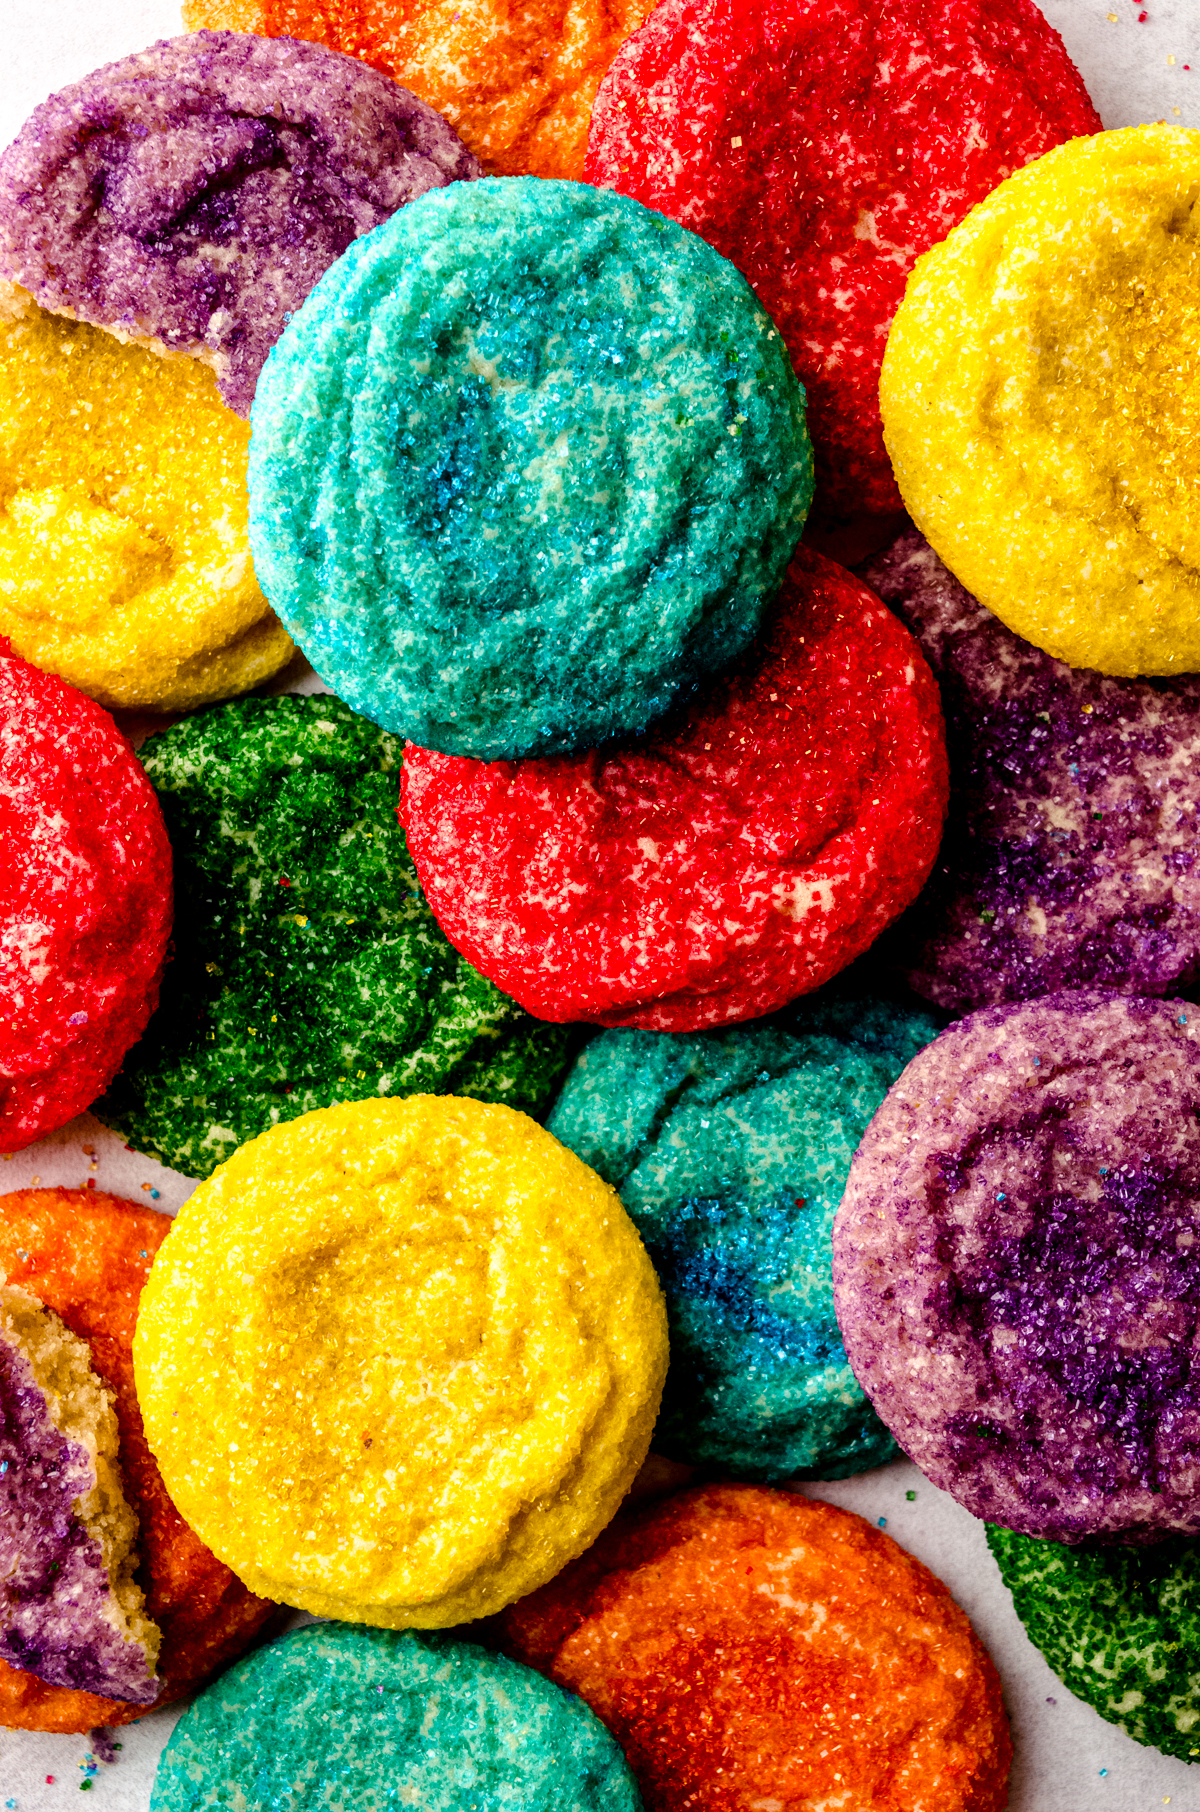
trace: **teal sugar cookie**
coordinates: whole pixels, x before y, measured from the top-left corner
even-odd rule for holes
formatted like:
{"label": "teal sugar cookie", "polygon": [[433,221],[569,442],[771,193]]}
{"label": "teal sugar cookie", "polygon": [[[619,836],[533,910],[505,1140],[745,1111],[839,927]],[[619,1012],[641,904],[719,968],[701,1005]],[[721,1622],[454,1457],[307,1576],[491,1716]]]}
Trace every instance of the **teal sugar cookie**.
{"label": "teal sugar cookie", "polygon": [[329,1624],[305,1627],[239,1663],[195,1702],[176,1726],[161,1759],[150,1802],[153,1812],[393,1812],[408,1806],[424,1812],[643,1812],[641,1799],[618,1745],[584,1703],[518,1663],[451,1638]]}
{"label": "teal sugar cookie", "polygon": [[279,1122],[338,1101],[421,1092],[464,1094],[541,1114],[567,1062],[569,1032],[534,1021],[458,955],[439,929],[421,891],[396,817],[401,751],[399,743],[334,697],[285,697],[241,700],[200,713],[145,743],[140,756],[164,811],[176,863],[175,955],[166,972],[159,1010],[95,1113],[130,1141],[187,1174],[204,1177],[246,1140]]}
{"label": "teal sugar cookie", "polygon": [[1070,1691],[1137,1741],[1193,1763],[1200,1761],[1200,1540],[1176,1537],[1145,1545],[1067,1545],[1022,1535],[988,1524],[987,1539],[1026,1633]]}
{"label": "teal sugar cookie", "polygon": [[332,689],[379,723],[427,748],[489,760],[580,749],[642,728],[747,647],[796,547],[812,494],[812,468],[802,392],[778,332],[738,272],[700,239],[628,198],[580,184],[520,178],[458,183],[423,196],[351,246],[317,285],[271,353],[256,391],[249,470],[252,543],[259,583]]}
{"label": "teal sugar cookie", "polygon": [[845,1477],[896,1456],[897,1448],[850,1373],[834,1316],[829,1233],[854,1152],[869,1120],[903,1067],[940,1029],[933,1016],[886,1003],[836,999],[808,1003],[780,1021],[687,1036],[628,1030],[607,1031],[580,1054],[546,1125],[618,1190],[657,1268],[667,1299],[671,1360],[654,1447],[672,1457],[768,1482],[794,1475]]}

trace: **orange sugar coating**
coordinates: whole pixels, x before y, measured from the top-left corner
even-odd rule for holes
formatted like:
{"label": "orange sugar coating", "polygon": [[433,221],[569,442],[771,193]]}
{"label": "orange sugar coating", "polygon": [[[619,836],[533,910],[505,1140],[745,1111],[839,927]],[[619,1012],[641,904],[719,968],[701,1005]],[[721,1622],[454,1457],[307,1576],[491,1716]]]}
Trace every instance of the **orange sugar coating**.
{"label": "orange sugar coating", "polygon": [[442,113],[489,173],[582,180],[591,107],[603,78],[622,43],[647,20],[655,0],[354,0],[183,0],[183,18],[187,29],[225,29],[309,40],[360,59],[389,75]]}
{"label": "orange sugar coating", "polygon": [[681,1494],[636,1517],[620,1517],[590,1550],[548,1585],[503,1613],[507,1650],[584,1698],[619,1740],[636,1774],[648,1812],[745,1812],[766,1806],[789,1812],[845,1807],[865,1812],[999,1812],[1005,1803],[1012,1747],[997,1673],[966,1618],[939,1580],[886,1536],[849,1512],[793,1494],[756,1487],[717,1486]]}
{"label": "orange sugar coating", "polygon": [[[137,1577],[146,1594],[146,1612],[162,1629],[159,1705],[179,1699],[242,1652],[260,1631],[276,1607],[252,1595],[200,1542],[173,1507],[146,1443],[134,1388],[131,1347],[142,1285],[171,1219],[152,1210],[91,1190],[31,1189],[0,1196],[0,1273],[56,1312],[71,1331],[89,1343],[94,1371],[114,1389],[120,1436],[120,1461],[127,1497],[139,1516]],[[34,1676],[0,1663],[0,1727],[66,1732],[116,1725],[147,1715],[147,1707],[47,1685]]]}

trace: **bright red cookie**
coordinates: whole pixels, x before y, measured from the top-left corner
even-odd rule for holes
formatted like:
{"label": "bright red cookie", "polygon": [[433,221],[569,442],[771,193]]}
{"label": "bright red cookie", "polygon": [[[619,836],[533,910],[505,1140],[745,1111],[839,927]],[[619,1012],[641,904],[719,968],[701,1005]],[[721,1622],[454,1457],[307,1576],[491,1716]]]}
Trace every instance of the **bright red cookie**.
{"label": "bright red cookie", "polygon": [[947,794],[946,758],[937,688],[912,636],[855,577],[812,551],[800,548],[758,642],[732,672],[640,741],[572,757],[485,763],[407,747],[401,805],[409,846],[430,904],[451,941],[483,973],[540,1018],[682,1032],[763,1015],[822,983],[859,955],[918,893],[936,855]]}
{"label": "bright red cookie", "polygon": [[[155,1253],[172,1224],[167,1216],[111,1196],[85,1190],[22,1190],[0,1197],[0,1273],[56,1313],[71,1332],[90,1344],[93,1371],[114,1390],[120,1438],[119,1460],[126,1496],[139,1518],[137,1578],[146,1595],[146,1612],[162,1631],[159,1705],[180,1699],[238,1656],[258,1634],[277,1607],[251,1594],[202,1544],[173,1507],[146,1442],[134,1387],[132,1340],[141,1290]],[[111,1726],[146,1716],[148,1707],[45,1684],[35,1676],[0,1662],[0,1727],[66,1732]]]}
{"label": "bright red cookie", "polygon": [[996,1669],[945,1586],[892,1540],[849,1512],[790,1493],[745,1486],[716,1486],[679,1495],[638,1516],[617,1518],[592,1549],[545,1587],[501,1614],[506,1648],[588,1702],[624,1748],[650,1812],[747,1812],[751,1807],[853,1807],[856,1811],[1001,1812],[1013,1753]]}
{"label": "bright red cookie", "polygon": [[1063,45],[1031,0],[809,0],[661,0],[644,27],[624,43],[596,97],[589,136],[585,180],[621,190],[705,237],[742,271],[781,330],[809,396],[808,424],[817,459],[817,506],[827,515],[903,508],[882,439],[877,396],[879,369],[890,323],[913,263],[1007,175],[1070,137],[1100,131],[1101,122]]}
{"label": "bright red cookie", "polygon": [[106,712],[71,686],[16,657],[0,642],[0,1016],[0,1152],[17,1150],[74,1118],[101,1093],[153,1011],[171,927],[171,853],[157,799],[131,749]]}

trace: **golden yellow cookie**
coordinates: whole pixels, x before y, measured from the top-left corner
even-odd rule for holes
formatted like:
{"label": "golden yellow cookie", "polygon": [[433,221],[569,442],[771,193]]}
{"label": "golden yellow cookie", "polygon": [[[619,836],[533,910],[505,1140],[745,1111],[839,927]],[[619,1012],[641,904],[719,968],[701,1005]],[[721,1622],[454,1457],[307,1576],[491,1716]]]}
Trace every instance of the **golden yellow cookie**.
{"label": "golden yellow cookie", "polygon": [[255,581],[247,534],[246,460],[250,428],[221,403],[212,370],[190,357],[162,357],[88,325],[41,310],[23,290],[0,283],[0,631],[17,653],[44,670],[53,671],[105,705],[179,710],[248,690],[284,666],[294,650]]}
{"label": "golden yellow cookie", "polygon": [[159,1253],[143,1295],[134,1350],[137,1386],[148,1438],[173,1500],[189,1523],[253,1590],[323,1615],[392,1627],[449,1625],[490,1613],[549,1579],[609,1522],[646,1452],[666,1368],[666,1331],[660,1290],[646,1254],[614,1191],[532,1120],[509,1109],[462,1098],[420,1096],[334,1106],[273,1129],[245,1146],[188,1201]]}
{"label": "golden yellow cookie", "polygon": [[891,330],[880,383],[885,438],[906,504],[917,524],[958,579],[1019,635],[1067,663],[1121,676],[1200,670],[1200,208],[1200,131],[1150,125],[1073,140],[1010,177],[917,263]]}

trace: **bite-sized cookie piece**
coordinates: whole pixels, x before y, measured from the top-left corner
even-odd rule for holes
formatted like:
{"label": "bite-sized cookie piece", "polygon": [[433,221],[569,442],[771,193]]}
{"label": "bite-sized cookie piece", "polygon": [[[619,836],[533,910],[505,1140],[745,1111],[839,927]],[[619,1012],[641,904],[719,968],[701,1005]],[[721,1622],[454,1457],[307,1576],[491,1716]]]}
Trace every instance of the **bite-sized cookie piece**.
{"label": "bite-sized cookie piece", "polygon": [[243,1812],[276,1812],[277,1807],[302,1804],[312,1812],[334,1812],[394,1803],[398,1783],[404,1803],[431,1812],[476,1812],[482,1805],[513,1812],[643,1812],[637,1787],[617,1745],[583,1702],[505,1657],[454,1639],[334,1625],[303,1628],[244,1661],[206,1692],[176,1726],[165,1749],[154,1783],[150,1812],[216,1812],[235,1803]]}
{"label": "bite-sized cookie piece", "polygon": [[144,1296],[136,1340],[137,1384],[150,1441],[176,1503],[248,1585],[318,1614],[390,1627],[447,1625],[489,1614],[547,1579],[591,1541],[614,1513],[646,1454],[666,1368],[665,1314],[652,1266],[614,1191],[533,1121],[504,1107],[451,1097],[421,1096],[322,1109],[260,1135],[199,1188],[182,1210]]}
{"label": "bite-sized cookie piece", "polygon": [[459,184],[424,196],[351,248],[318,285],[273,351],[257,391],[250,462],[252,544],[262,586],[328,685],[371,719],[425,746],[486,760],[577,749],[641,728],[745,648],[780,582],[806,516],[813,481],[802,396],[778,333],[738,273],[700,240],[633,202],[579,185],[522,178]]}
{"label": "bite-sized cookie piece", "polygon": [[829,1233],[853,1154],[871,1116],[906,1063],[940,1030],[932,1016],[884,1002],[817,999],[781,1023],[682,1036],[638,1031],[608,1031],[581,1052],[548,1121],[548,1129],[617,1189],[655,1264],[667,1300],[671,1361],[654,1447],[670,1457],[766,1481],[796,1475],[843,1477],[892,1459],[896,1449],[849,1370],[833,1311]]}
{"label": "bite-sized cookie piece", "polygon": [[588,144],[586,180],[630,194],[704,236],[743,271],[781,331],[808,393],[821,513],[895,510],[901,505],[879,426],[878,375],[888,327],[915,259],[1011,172],[1075,134],[1097,132],[1102,124],[1058,35],[1027,0],[822,0],[661,0],[646,24],[620,51],[596,99]]}
{"label": "bite-sized cookie piece", "polygon": [[941,1582],[885,1535],[846,1511],[792,1494],[751,1487],[715,1486],[677,1496],[636,1517],[620,1517],[591,1550],[549,1585],[504,1614],[507,1648],[585,1700],[609,1727],[627,1754],[650,1812],[733,1812],[760,1806],[846,1806],[862,1812],[920,1805],[922,1812],[1002,1812],[1012,1752],[998,1676],[979,1640]]}
{"label": "bite-sized cookie piece", "polygon": [[137,1517],[125,1499],[118,1463],[118,1430],[112,1399],[91,1370],[90,1348],[25,1291],[0,1283],[0,1607],[0,1659],[51,1684],[148,1705],[159,1695],[154,1673],[161,1632],[144,1616],[144,1595],[132,1578],[136,1562]]}
{"label": "bite-sized cookie piece", "polygon": [[0,275],[28,290],[42,307],[210,363],[228,408],[247,417],[263,358],[317,279],[355,238],[431,187],[480,174],[478,165],[446,121],[424,102],[362,63],[320,46],[230,32],[200,32],[165,41],[99,69],[42,103],[0,157]]}
{"label": "bite-sized cookie piece", "polygon": [[424,900],[395,815],[402,752],[399,743],[335,698],[286,696],[224,705],[174,726],[145,743],[140,756],[165,812],[176,865],[178,900],[173,953],[157,1015],[96,1112],[134,1144],[188,1175],[203,1177],[264,1128],[336,1101],[439,1091],[499,1101],[539,1116],[568,1063],[568,1033],[535,1022],[450,947]]}
{"label": "bite-sized cookie piece", "polygon": [[1146,1548],[1089,1544],[1074,1547],[1032,1538],[990,1525],[986,1537],[1025,1631],[1069,1690],[1135,1739],[1190,1762],[1200,1759],[1197,1707],[1200,1700],[1200,1543],[1184,1537],[1169,1538]]}
{"label": "bite-sized cookie piece", "polygon": [[171,854],[160,810],[136,758],[108,715],[69,686],[10,654],[0,641],[0,1066],[0,1151],[16,1151],[82,1113],[102,1090],[153,1011],[171,927]]}
{"label": "bite-sized cookie piece", "polygon": [[1184,673],[1200,669],[1200,461],[1193,426],[1200,395],[1192,352],[1200,329],[1200,246],[1189,219],[1200,178],[1200,132],[1159,125],[1105,133],[1065,145],[1008,179],[915,267],[890,333],[879,389],[886,439],[902,494],[914,521],[962,584],[1017,633],[1062,661],[1116,675]]}
{"label": "bite-sized cookie piece", "polygon": [[917,991],[952,1013],[1075,987],[1096,986],[1142,997],[1191,992],[1200,972],[1200,871],[1194,872],[1200,797],[1200,678],[1126,682],[1066,666],[1017,637],[957,582],[917,531],[911,529],[862,570],[864,579],[913,631],[938,680],[947,721],[952,788],[946,830],[930,882],[889,941],[889,956]]}
{"label": "bite-sized cookie piece", "polygon": [[0,281],[0,434],[7,454],[0,475],[0,632],[18,653],[107,705],[178,711],[255,686],[279,670],[295,652],[255,582],[247,530],[246,426],[220,402],[212,372],[192,359],[166,359],[145,348],[122,344],[108,332],[40,309],[24,290]]}
{"label": "bite-sized cookie piece", "polygon": [[484,973],[540,1017],[684,1032],[765,1014],[823,983],[860,954],[918,892],[936,855],[945,803],[945,749],[936,687],[912,637],[857,580],[813,551],[801,547],[758,641],[730,676],[710,684],[699,700],[641,741],[568,759],[485,764],[406,749],[401,813],[426,895],[451,940]]}
{"label": "bite-sized cookie piece", "polygon": [[364,60],[416,93],[446,117],[490,173],[582,180],[590,111],[600,83],[620,44],[647,18],[654,0],[352,0],[183,0],[183,21],[191,29],[208,26],[312,40]]}
{"label": "bite-sized cookie piece", "polygon": [[1200,1530],[1200,1387],[1190,1357],[1200,1322],[1200,1274],[1193,1253],[1200,1222],[1200,1017],[1190,1005],[1078,991],[980,1011],[950,1027],[913,1061],[884,1101],[857,1152],[833,1231],[836,1311],[853,1371],[900,1444],[930,1478],[975,1514],[1024,1533],[1073,1543],[1094,1536],[1137,1543]]}
{"label": "bite-sized cookie piece", "polygon": [[[141,1290],[157,1250],[171,1224],[167,1216],[92,1190],[30,1189],[0,1197],[0,1270],[8,1274],[10,1289],[36,1299],[90,1352],[91,1371],[114,1400],[119,1439],[117,1462],[125,1498],[136,1517],[138,1566],[135,1578],[145,1595],[144,1613],[162,1633],[157,1680],[149,1697],[161,1705],[189,1694],[215,1670],[230,1663],[259,1633],[275,1607],[250,1595],[186,1525],[169,1498],[145,1440],[134,1385],[131,1346]],[[0,1659],[0,1727],[78,1732],[137,1719],[147,1710],[142,1692],[108,1696],[71,1686],[50,1684],[27,1669],[35,1663],[28,1656],[20,1668]],[[47,1609],[40,1625],[42,1639],[59,1633],[70,1647],[65,1621]],[[13,1399],[5,1388],[5,1422],[9,1421]],[[80,1595],[80,1638],[86,1598]],[[4,1484],[19,1464],[11,1460]]]}

